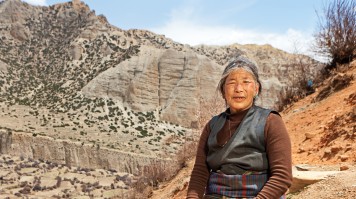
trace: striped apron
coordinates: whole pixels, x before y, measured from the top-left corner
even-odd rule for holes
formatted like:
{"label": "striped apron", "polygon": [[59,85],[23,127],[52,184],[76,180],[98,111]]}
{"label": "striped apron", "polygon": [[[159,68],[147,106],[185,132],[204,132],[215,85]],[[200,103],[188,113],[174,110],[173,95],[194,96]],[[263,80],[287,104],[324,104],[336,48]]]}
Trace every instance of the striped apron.
{"label": "striped apron", "polygon": [[[243,198],[251,198],[256,197],[263,187],[268,179],[268,174],[255,173],[239,175],[227,175],[220,172],[219,173],[215,172],[211,172],[210,175],[208,185],[206,189],[205,199],[220,199]],[[279,198],[281,199],[285,199],[285,194]]]}

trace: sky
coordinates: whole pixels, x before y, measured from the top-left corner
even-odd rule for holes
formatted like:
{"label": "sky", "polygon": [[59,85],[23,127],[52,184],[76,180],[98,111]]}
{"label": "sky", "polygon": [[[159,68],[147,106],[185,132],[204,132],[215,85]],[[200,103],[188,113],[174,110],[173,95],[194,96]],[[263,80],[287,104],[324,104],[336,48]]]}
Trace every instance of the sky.
{"label": "sky", "polygon": [[[145,29],[165,36],[177,42],[194,46],[202,44],[209,45],[228,45],[236,43],[241,44],[269,44],[275,47],[291,53],[299,53],[306,54],[314,58],[318,59],[312,50],[314,39],[313,35],[318,31],[319,17],[323,17],[323,9],[327,3],[334,0],[219,0],[110,0],[83,0],[97,15],[103,14],[112,25],[125,30],[132,29]],[[47,6],[68,1],[70,0],[22,0],[33,5]]]}

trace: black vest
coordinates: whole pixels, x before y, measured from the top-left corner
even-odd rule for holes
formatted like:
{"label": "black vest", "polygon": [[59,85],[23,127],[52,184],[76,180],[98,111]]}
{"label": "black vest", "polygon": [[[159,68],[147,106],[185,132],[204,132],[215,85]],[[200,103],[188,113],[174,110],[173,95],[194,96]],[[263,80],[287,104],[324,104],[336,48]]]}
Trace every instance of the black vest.
{"label": "black vest", "polygon": [[209,167],[212,171],[221,170],[223,173],[232,175],[243,174],[246,170],[263,172],[267,173],[268,167],[268,160],[265,147],[264,132],[266,121],[268,116],[272,110],[266,109],[256,106],[252,106],[248,111],[233,135],[232,136],[223,147],[217,144],[217,135],[224,125],[226,121],[226,113],[224,112],[217,116],[213,117],[209,123],[211,128],[211,130],[207,144],[208,148],[207,163]]}

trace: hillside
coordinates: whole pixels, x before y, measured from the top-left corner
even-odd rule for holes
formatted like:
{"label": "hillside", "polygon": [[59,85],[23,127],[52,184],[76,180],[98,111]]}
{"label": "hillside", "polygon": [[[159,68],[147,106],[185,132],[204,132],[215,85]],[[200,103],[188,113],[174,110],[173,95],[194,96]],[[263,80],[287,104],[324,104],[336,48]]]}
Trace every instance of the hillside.
{"label": "hillside", "polygon": [[[312,184],[296,193],[289,194],[287,198],[305,199],[318,198],[322,199],[341,198],[346,198],[350,199],[356,197],[356,142],[355,144],[356,122],[356,61],[354,61],[343,70],[335,71],[333,75],[321,83],[316,88],[316,92],[290,105],[282,112],[282,116],[285,122],[292,141],[292,157],[293,165],[301,168],[305,167],[312,171],[342,171],[338,174],[332,175],[323,180],[316,180]],[[152,199],[167,198],[178,199],[185,198],[186,191],[190,173],[194,164],[194,159],[187,160],[187,167],[183,168],[172,181],[161,185],[161,188],[153,192]]]}
{"label": "hillside", "polygon": [[356,85],[355,81],[356,73],[356,62],[353,61],[348,71],[337,72],[331,77],[326,80],[318,87],[316,92],[295,103],[282,112],[292,140],[293,146],[293,164],[330,164],[342,162],[347,162],[351,163],[356,162],[356,155],[355,151],[356,145],[354,141],[356,137]]}
{"label": "hillside", "polygon": [[197,118],[194,114],[200,107],[199,98],[208,99],[214,97],[216,85],[224,65],[232,58],[238,56],[246,56],[259,65],[264,86],[271,92],[262,93],[259,103],[272,108],[283,96],[287,89],[296,89],[298,81],[305,78],[312,79],[317,76],[322,65],[316,61],[306,56],[290,54],[267,45],[262,46],[254,45],[202,46],[193,47],[175,42],[163,35],[159,35],[143,30],[122,30],[109,24],[103,15],[98,16],[84,2],[76,1],[46,7],[32,6],[17,0],[7,0],[0,3],[0,31],[2,36],[0,40],[0,52],[2,56],[0,62],[1,74],[0,91],[0,101],[5,101],[10,105],[22,105],[36,107],[42,107],[55,112],[66,112],[85,106],[92,110],[95,106],[90,100],[96,98],[110,104],[114,104],[136,112],[157,112],[158,119],[189,127],[195,127]]}
{"label": "hillside", "polygon": [[[103,15],[98,16],[84,2],[74,1],[46,7],[32,6],[19,0],[0,1],[0,55],[0,96],[1,120],[0,127],[6,131],[28,133],[34,137],[38,135],[65,140],[83,145],[92,145],[98,148],[107,148],[152,156],[166,157],[177,153],[185,142],[194,140],[193,129],[198,127],[199,111],[206,109],[201,102],[217,97],[216,86],[224,65],[230,59],[237,56],[247,56],[259,65],[263,86],[270,91],[262,93],[258,103],[268,107],[275,107],[289,89],[295,90],[300,79],[315,77],[320,71],[321,64],[304,55],[293,55],[274,48],[269,45],[260,46],[256,45],[202,46],[193,47],[175,42],[162,35],[143,30],[122,30],[109,24]],[[13,150],[14,155],[20,153]]]}
{"label": "hillside", "polygon": [[[116,197],[131,191],[132,187],[141,185],[140,190],[145,190],[175,175],[185,157],[194,152],[193,147],[196,141],[203,111],[207,108],[206,104],[218,96],[216,86],[225,64],[232,58],[242,56],[247,57],[258,65],[263,86],[267,92],[262,92],[257,103],[267,107],[276,107],[289,91],[300,91],[300,84],[317,77],[323,65],[307,56],[288,53],[268,45],[245,45],[233,44],[225,46],[192,46],[180,44],[164,36],[145,30],[123,30],[108,23],[105,16],[98,15],[84,3],[76,0],[51,6],[32,6],[19,0],[0,0],[0,129],[1,177],[3,185],[0,194],[17,195],[32,193],[42,195],[37,188],[57,197],[90,195],[92,191],[99,197],[101,192]],[[45,188],[40,182],[41,177],[47,180],[53,185]],[[110,178],[103,185],[96,182],[106,175]],[[80,184],[87,184],[83,188]]]}

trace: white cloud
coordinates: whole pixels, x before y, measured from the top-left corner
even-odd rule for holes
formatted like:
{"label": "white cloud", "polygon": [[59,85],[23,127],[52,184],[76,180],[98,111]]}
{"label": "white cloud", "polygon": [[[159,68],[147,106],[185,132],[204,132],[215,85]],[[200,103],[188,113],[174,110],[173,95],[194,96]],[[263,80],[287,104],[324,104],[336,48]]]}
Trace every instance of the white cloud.
{"label": "white cloud", "polygon": [[304,32],[299,30],[289,29],[283,33],[276,33],[266,32],[259,30],[252,30],[226,26],[216,26],[202,25],[193,21],[175,20],[166,24],[165,26],[151,29],[154,32],[158,34],[162,34],[171,39],[177,42],[193,46],[201,44],[210,45],[228,45],[236,43],[241,44],[256,44],[260,45],[269,44],[278,49],[291,53],[303,54],[325,63],[329,61],[328,58],[317,54],[313,51],[314,47],[314,38],[311,32]]}
{"label": "white cloud", "polygon": [[[299,53],[306,54],[310,56],[314,54],[311,50],[314,39],[312,35],[311,31],[305,32],[307,31],[296,30],[291,28],[282,33],[269,32],[258,29],[244,29],[234,26],[226,26],[212,25],[205,19],[207,18],[201,16],[197,7],[189,4],[173,10],[172,9],[169,21],[163,26],[151,29],[152,31],[166,36],[180,43],[192,45],[206,44],[207,45],[228,45],[236,43],[241,44],[257,44],[261,45],[265,44],[269,44],[275,47],[290,53]],[[216,16],[212,13],[212,19],[230,12],[224,12]],[[245,6],[245,7],[252,6],[250,4]],[[244,9],[244,7],[237,7],[237,8]]]}
{"label": "white cloud", "polygon": [[215,26],[201,25],[193,21],[179,20],[172,20],[164,26],[152,29],[152,31],[170,38],[177,42],[192,45],[206,44],[207,45],[227,45],[235,43],[242,44],[269,44],[275,47],[291,53],[308,53],[310,50],[310,45],[314,39],[311,34],[301,32],[301,31],[290,29],[281,34],[275,33],[271,33],[254,30],[243,29],[235,27],[221,26]]}
{"label": "white cloud", "polygon": [[46,6],[47,4],[46,0],[23,0],[23,1],[28,3],[32,5]]}

